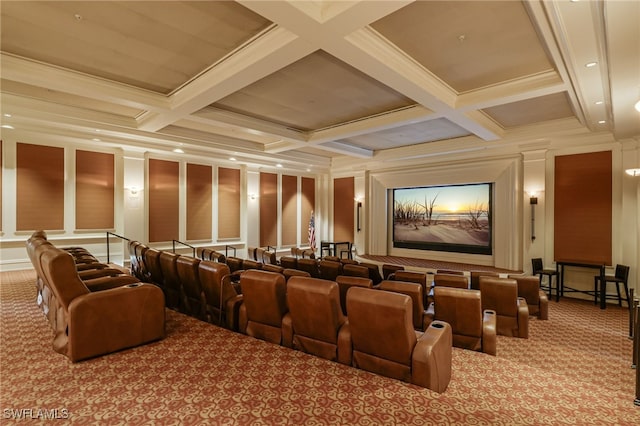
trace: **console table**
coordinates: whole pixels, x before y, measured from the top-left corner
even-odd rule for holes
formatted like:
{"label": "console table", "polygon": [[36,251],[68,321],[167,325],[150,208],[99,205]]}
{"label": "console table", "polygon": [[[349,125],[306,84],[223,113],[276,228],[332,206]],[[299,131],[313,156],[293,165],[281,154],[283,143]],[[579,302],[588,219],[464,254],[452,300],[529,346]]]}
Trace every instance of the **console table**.
{"label": "console table", "polygon": [[[606,285],[604,285],[605,267],[606,265],[602,264],[570,261],[560,261],[556,260],[556,270],[558,273],[559,286],[561,295],[564,295],[565,288],[564,283],[564,266],[572,266],[597,269],[601,278],[601,285],[599,290],[595,290],[600,292],[600,309],[606,309]],[[565,289],[569,292],[580,292],[592,295],[593,291],[587,291],[579,290],[568,287]]]}

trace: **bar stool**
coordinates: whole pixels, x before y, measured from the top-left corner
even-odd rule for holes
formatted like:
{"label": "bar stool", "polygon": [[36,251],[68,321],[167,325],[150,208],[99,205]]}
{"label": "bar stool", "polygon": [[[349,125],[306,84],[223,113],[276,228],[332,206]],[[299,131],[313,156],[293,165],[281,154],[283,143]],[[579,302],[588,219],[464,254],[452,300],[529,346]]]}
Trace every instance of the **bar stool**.
{"label": "bar stool", "polygon": [[[533,275],[538,275],[539,277],[540,287],[543,289],[548,290],[549,298],[553,297],[552,296],[553,284],[553,276],[556,280],[556,302],[560,301],[559,300],[559,296],[561,291],[559,282],[558,277],[558,272],[554,269],[544,269],[543,264],[542,258],[531,258],[532,263]],[[544,275],[548,276],[548,288],[542,285]]]}
{"label": "bar stool", "polygon": [[605,299],[615,299],[615,296],[606,296],[606,283],[616,283],[617,297],[619,306],[622,306],[622,299],[620,289],[620,284],[624,285],[625,296],[624,300],[626,301],[628,306],[630,306],[629,299],[628,282],[629,270],[630,270],[629,266],[618,264],[617,263],[614,276],[604,276],[604,282],[601,282],[601,276],[599,275],[594,276],[594,301],[597,305],[600,292],[599,284],[601,286],[605,286]]}

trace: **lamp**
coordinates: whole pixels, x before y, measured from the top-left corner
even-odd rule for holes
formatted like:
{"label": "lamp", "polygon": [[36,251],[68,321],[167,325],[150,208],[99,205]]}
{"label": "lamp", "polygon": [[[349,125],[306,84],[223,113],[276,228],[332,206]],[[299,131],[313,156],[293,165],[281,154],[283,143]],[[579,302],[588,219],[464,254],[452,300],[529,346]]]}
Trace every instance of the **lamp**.
{"label": "lamp", "polygon": [[536,194],[531,194],[530,198],[531,212],[531,241],[533,242],[535,239],[535,207],[538,202],[538,198],[534,195]]}
{"label": "lamp", "polygon": [[361,215],[362,203],[363,202],[359,201],[357,203],[357,232],[360,232],[361,230],[361,218],[360,220]]}

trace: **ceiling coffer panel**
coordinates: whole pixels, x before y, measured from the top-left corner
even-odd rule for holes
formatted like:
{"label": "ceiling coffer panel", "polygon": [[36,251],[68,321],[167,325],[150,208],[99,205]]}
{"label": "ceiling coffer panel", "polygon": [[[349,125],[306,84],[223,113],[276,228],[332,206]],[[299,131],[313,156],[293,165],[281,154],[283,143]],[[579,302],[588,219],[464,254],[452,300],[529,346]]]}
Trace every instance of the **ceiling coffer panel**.
{"label": "ceiling coffer panel", "polygon": [[521,1],[417,1],[373,23],[372,27],[459,93],[554,69],[551,61]]}
{"label": "ceiling coffer panel", "polygon": [[504,128],[511,128],[551,120],[566,118],[575,116],[566,92],[556,93],[557,94],[548,95],[493,107],[482,110]]}
{"label": "ceiling coffer panel", "polygon": [[138,1],[26,2],[2,2],[1,14],[2,18],[1,47],[3,51],[69,69],[165,94],[170,93],[270,25],[269,21],[235,2],[219,1],[174,1],[152,2]]}
{"label": "ceiling coffer panel", "polygon": [[415,104],[415,102],[389,88],[323,51],[318,51],[268,76],[217,102],[212,106],[256,118],[274,122],[287,127],[305,131],[316,130],[378,114]]}

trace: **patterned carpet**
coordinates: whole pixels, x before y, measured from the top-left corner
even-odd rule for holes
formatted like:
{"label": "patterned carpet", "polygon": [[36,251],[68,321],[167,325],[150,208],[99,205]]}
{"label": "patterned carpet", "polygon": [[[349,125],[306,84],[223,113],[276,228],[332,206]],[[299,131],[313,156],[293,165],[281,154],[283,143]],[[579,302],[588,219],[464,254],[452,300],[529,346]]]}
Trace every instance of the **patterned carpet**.
{"label": "patterned carpet", "polygon": [[[56,415],[76,424],[134,425],[138,424],[293,425],[357,424],[364,425],[426,425],[468,424],[479,425],[640,424],[640,408],[634,406],[634,370],[630,369],[631,342],[627,337],[627,311],[613,306],[602,312],[590,303],[566,299],[550,304],[550,321],[531,320],[529,340],[498,337],[498,357],[456,349],[453,353],[453,377],[448,389],[441,394],[236,334],[173,312],[167,312],[167,337],[163,341],[75,364],[51,350],[51,330],[34,301],[33,272],[0,272],[0,330],[2,342],[0,352],[0,409],[4,421],[20,413],[32,417]],[[40,422],[29,418],[19,424]]]}

